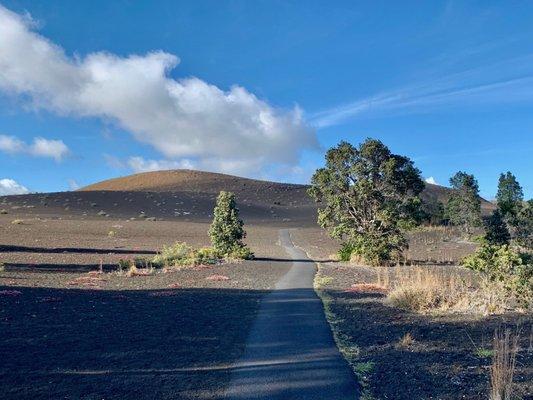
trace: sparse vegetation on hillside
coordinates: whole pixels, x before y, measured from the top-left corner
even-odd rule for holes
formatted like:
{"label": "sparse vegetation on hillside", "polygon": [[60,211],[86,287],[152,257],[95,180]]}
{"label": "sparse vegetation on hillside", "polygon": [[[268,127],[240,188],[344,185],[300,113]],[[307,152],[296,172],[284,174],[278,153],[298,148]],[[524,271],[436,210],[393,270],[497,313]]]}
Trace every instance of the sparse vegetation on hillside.
{"label": "sparse vegetation on hillside", "polygon": [[317,170],[312,178],[312,183],[309,193],[319,204],[318,223],[330,232],[331,236],[344,242],[342,258],[358,256],[367,264],[378,265],[389,261],[396,256],[408,245],[401,228],[415,224],[421,201],[418,196],[425,186],[419,171],[407,157],[393,154],[382,142],[369,138],[357,148],[346,142],[342,142],[336,147],[329,150],[326,155],[326,166]]}

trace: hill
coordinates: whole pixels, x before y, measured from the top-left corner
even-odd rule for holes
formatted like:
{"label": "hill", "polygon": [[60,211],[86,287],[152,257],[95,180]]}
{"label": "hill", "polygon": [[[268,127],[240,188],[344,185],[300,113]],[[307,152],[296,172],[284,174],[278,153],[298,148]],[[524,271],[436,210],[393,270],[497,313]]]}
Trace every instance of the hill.
{"label": "hill", "polygon": [[[93,184],[73,192],[65,192],[8,196],[1,198],[0,207],[24,218],[32,216],[42,216],[52,218],[69,218],[73,217],[92,218],[103,218],[112,217],[124,219],[176,219],[188,221],[210,221],[217,194],[222,190],[235,192],[242,217],[248,222],[254,221],[258,222],[299,226],[314,226],[316,222],[316,205],[307,194],[307,185],[281,183],[251,179],[216,173],[186,170],[173,170],[142,173],[108,180]],[[428,184],[422,196],[426,200],[435,200],[446,202],[452,189]],[[483,199],[483,209],[486,214],[495,206]]]}
{"label": "hill", "polygon": [[[217,173],[189,170],[171,170],[169,171],[161,171],[141,173],[107,180],[79,189],[81,191],[138,191],[161,192],[186,192],[218,194],[220,190],[232,191],[239,197],[264,201],[268,203],[279,202],[291,202],[295,204],[313,204],[306,192],[308,185],[288,184],[251,179]],[[439,201],[443,203],[447,202],[452,191],[450,188],[432,184],[426,183],[426,187],[421,197],[427,201]],[[494,210],[494,204],[482,199],[482,211],[487,212]]]}

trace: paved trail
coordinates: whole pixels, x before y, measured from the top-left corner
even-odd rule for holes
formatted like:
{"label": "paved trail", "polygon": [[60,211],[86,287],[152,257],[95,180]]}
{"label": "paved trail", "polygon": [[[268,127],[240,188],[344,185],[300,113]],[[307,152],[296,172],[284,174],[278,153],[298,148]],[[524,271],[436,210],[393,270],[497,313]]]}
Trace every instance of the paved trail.
{"label": "paved trail", "polygon": [[235,365],[231,382],[226,394],[226,399],[313,400],[354,400],[358,397],[354,375],[336,347],[320,301],[313,289],[313,281],[317,266],[308,258],[304,252],[294,247],[288,230],[280,230],[280,238],[281,244],[293,261],[291,269],[277,283],[274,291],[263,298],[258,315],[248,338],[245,353],[240,361]]}

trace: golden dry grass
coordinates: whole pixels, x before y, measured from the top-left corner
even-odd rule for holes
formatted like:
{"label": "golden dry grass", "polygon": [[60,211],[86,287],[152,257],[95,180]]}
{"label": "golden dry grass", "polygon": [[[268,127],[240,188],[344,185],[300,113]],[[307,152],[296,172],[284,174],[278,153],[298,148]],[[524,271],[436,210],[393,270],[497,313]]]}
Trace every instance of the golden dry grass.
{"label": "golden dry grass", "polygon": [[516,364],[516,356],[518,349],[518,335],[513,335],[508,328],[505,330],[496,330],[493,342],[493,359],[491,367],[490,383],[491,385],[490,400],[511,400],[513,393],[513,380]]}
{"label": "golden dry grass", "polygon": [[418,266],[419,267],[377,268],[375,284],[388,290],[386,302],[392,306],[411,311],[424,313],[435,312],[456,312],[479,313],[486,315],[500,313],[510,307],[508,299],[501,284],[482,279],[469,273],[460,274],[446,268]]}

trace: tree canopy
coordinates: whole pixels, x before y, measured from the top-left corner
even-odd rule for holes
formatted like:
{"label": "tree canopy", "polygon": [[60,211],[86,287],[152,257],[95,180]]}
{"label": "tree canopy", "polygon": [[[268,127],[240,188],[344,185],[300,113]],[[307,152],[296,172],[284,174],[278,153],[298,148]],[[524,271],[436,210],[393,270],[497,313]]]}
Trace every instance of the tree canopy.
{"label": "tree canopy", "polygon": [[498,207],[504,219],[512,225],[516,225],[516,221],[523,199],[523,193],[522,188],[512,173],[509,171],[500,175],[498,185],[498,189],[496,197]]}
{"label": "tree canopy", "polygon": [[469,233],[472,227],[481,225],[481,200],[479,196],[479,190],[478,183],[474,176],[465,172],[459,171],[450,180],[450,184],[454,190],[451,195],[446,208],[447,217],[453,225],[462,226],[465,231]]}
{"label": "tree canopy", "polygon": [[394,154],[379,140],[367,139],[357,148],[344,140],[326,153],[326,166],[318,169],[313,176],[309,193],[319,204],[318,223],[329,231],[332,237],[349,242],[354,253],[369,263],[378,264],[389,260],[392,254],[402,251],[407,245],[400,226],[414,223],[420,203],[418,196],[425,186],[419,171],[409,158]]}
{"label": "tree canopy", "polygon": [[213,246],[216,251],[225,256],[236,255],[240,258],[249,258],[250,254],[242,240],[247,235],[243,227],[244,223],[239,217],[239,211],[236,205],[235,196],[232,192],[221,191],[218,196],[214,210],[214,216],[212,224],[209,230],[209,234]]}

